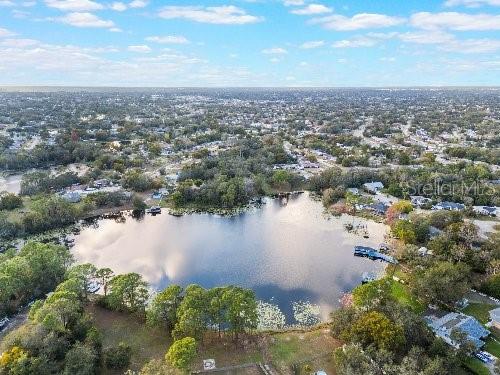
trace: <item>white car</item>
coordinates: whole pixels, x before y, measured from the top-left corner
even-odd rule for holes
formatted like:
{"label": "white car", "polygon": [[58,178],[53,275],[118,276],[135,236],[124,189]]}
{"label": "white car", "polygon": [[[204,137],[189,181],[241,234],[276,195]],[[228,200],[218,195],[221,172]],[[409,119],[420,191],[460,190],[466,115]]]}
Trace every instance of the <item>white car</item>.
{"label": "white car", "polygon": [[491,363],[494,361],[494,357],[490,354],[487,352],[481,351],[477,353],[476,352],[476,357],[485,363]]}

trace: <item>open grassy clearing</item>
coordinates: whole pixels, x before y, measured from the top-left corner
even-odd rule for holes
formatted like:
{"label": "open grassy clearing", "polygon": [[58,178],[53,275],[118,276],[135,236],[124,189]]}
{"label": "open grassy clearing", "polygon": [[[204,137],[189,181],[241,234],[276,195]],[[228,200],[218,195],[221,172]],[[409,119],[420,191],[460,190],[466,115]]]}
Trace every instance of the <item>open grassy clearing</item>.
{"label": "open grassy clearing", "polygon": [[474,317],[483,324],[487,323],[490,319],[489,315],[489,311],[495,308],[496,307],[495,305],[478,303],[470,303],[468,306],[463,309],[463,313],[470,315]]}
{"label": "open grassy clearing", "polygon": [[474,374],[479,375],[490,375],[490,371],[488,369],[479,359],[471,357],[468,357],[463,360],[463,365]]}
{"label": "open grassy clearing", "polygon": [[[130,369],[138,371],[149,359],[163,359],[166,352],[172,341],[167,333],[160,330],[147,327],[141,320],[131,315],[121,313],[112,311],[90,304],[86,311],[94,318],[96,325],[102,333],[103,337],[103,349],[118,345],[121,341],[131,346],[132,350],[132,355]],[[103,373],[108,374],[118,374],[123,372],[115,372],[103,369]]]}
{"label": "open grassy clearing", "polygon": [[[332,337],[327,328],[319,328],[311,331],[294,331],[275,333],[258,333],[254,335],[243,337],[237,342],[229,335],[218,338],[215,333],[206,335],[203,342],[199,344],[199,348],[197,357],[193,364],[193,370],[202,370],[202,359],[215,359],[218,368],[250,363],[262,362],[270,365],[281,373],[292,374],[295,365],[299,371],[310,368],[314,371],[322,369],[329,374],[336,374],[331,354],[335,348],[339,346],[340,342]],[[107,310],[97,306],[91,305],[87,309],[94,319],[97,326],[103,334],[103,348],[115,346],[122,342],[132,346],[132,356],[130,369],[137,371],[147,362],[152,359],[162,360],[172,341],[167,332],[147,327],[141,320],[130,315]],[[255,370],[249,369],[237,371],[244,374]],[[116,374],[121,373],[105,370],[104,374]]]}
{"label": "open grassy clearing", "polygon": [[400,282],[390,279],[388,279],[391,284],[391,293],[394,298],[401,304],[406,306],[416,313],[421,315],[425,310],[425,305],[416,299],[410,292],[407,285],[405,285]]}

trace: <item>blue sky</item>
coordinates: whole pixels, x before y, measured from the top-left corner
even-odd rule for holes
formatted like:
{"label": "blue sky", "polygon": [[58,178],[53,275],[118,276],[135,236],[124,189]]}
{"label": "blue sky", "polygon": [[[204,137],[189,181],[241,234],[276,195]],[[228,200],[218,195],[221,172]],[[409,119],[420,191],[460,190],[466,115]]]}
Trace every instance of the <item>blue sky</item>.
{"label": "blue sky", "polygon": [[194,0],[162,1],[156,0],[0,0],[0,85],[160,86],[343,86],[500,85],[500,0],[357,0],[353,1],[273,0],[198,1]]}

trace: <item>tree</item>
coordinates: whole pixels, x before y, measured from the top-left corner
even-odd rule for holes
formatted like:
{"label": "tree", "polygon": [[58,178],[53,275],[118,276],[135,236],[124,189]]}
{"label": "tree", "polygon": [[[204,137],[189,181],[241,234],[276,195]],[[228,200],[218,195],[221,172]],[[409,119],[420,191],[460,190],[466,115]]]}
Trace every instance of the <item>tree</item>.
{"label": "tree", "polygon": [[353,323],[356,318],[356,312],[354,308],[350,307],[343,307],[333,311],[330,315],[330,322],[331,320],[330,326],[333,337],[338,338],[344,335],[344,332],[349,331]]}
{"label": "tree", "polygon": [[64,375],[92,375],[96,374],[96,367],[98,358],[96,352],[91,348],[81,343],[77,343],[68,351],[65,358]]}
{"label": "tree", "polygon": [[81,264],[74,266],[68,270],[67,274],[67,278],[75,278],[80,280],[83,284],[84,299],[87,300],[88,296],[88,292],[89,292],[96,276],[97,269],[94,265],[89,263],[84,263],[86,264]]}
{"label": "tree", "polygon": [[129,274],[118,275],[112,278],[109,283],[110,292],[107,298],[110,307],[119,311],[144,312],[149,293],[147,289],[147,283],[143,281],[141,275],[134,273],[127,273]]}
{"label": "tree", "polygon": [[167,352],[165,357],[168,362],[173,366],[188,373],[190,366],[196,355],[196,350],[197,346],[195,338],[189,337],[185,337],[185,338],[175,341],[171,346]]}
{"label": "tree", "polygon": [[350,341],[358,342],[365,346],[373,344],[380,349],[392,350],[404,343],[404,337],[402,328],[394,323],[382,313],[376,311],[372,311],[363,314],[354,322],[350,330],[347,334]]}
{"label": "tree", "polygon": [[467,333],[458,328],[453,328],[450,334],[450,338],[457,343],[459,350],[459,354],[465,356],[469,356],[478,350],[477,349],[474,343],[468,339]]}
{"label": "tree", "polygon": [[333,355],[336,367],[339,373],[345,375],[376,375],[380,373],[378,367],[368,355],[363,350],[359,344],[349,344],[335,350],[334,355]]}
{"label": "tree", "polygon": [[448,262],[438,262],[428,269],[422,272],[418,272],[412,280],[412,288],[418,297],[429,303],[442,303],[446,305],[451,305],[462,298],[469,289],[469,277],[470,271],[469,267],[463,264],[455,264]]}
{"label": "tree", "polygon": [[54,290],[57,284],[62,281],[66,270],[72,260],[72,256],[65,247],[49,244],[30,242],[23,247],[15,256],[11,257],[0,263],[0,282],[2,286],[0,289],[0,312],[8,309],[12,306],[14,308],[30,299],[41,296],[50,291]]}
{"label": "tree", "polygon": [[222,326],[226,321],[227,307],[227,300],[223,298],[226,288],[220,287],[210,289],[207,293],[207,298],[209,303],[208,308],[208,313],[211,324],[217,327],[219,338],[221,335],[221,330]]}
{"label": "tree", "polygon": [[154,326],[163,326],[170,331],[175,325],[177,321],[177,310],[181,302],[181,298],[182,288],[177,285],[171,285],[157,294],[154,298],[147,312],[147,323]]}
{"label": "tree", "polygon": [[7,194],[0,195],[0,210],[12,210],[23,206],[23,201],[21,197],[15,194],[11,193],[5,193]]}
{"label": "tree", "polygon": [[146,203],[139,197],[135,195],[133,196],[132,202],[133,210],[136,211],[144,211],[147,207]]}
{"label": "tree", "polygon": [[404,200],[400,200],[392,205],[391,207],[392,207],[396,210],[401,213],[405,213],[407,214],[413,211],[413,207],[410,201]]}
{"label": "tree", "polygon": [[114,272],[109,268],[101,268],[96,271],[95,276],[99,281],[103,289],[105,298],[107,295],[108,289],[108,285],[109,281],[113,278],[114,274]]}
{"label": "tree", "polygon": [[406,220],[398,220],[392,225],[391,230],[395,237],[401,240],[406,244],[412,244],[416,243],[416,235],[414,225],[410,221]]}
{"label": "tree", "polygon": [[68,332],[81,316],[82,312],[82,307],[79,302],[78,296],[73,293],[65,291],[58,291],[49,296],[42,305],[38,304],[33,306],[30,312],[30,317],[41,324],[49,330],[63,333]]}
{"label": "tree", "polygon": [[173,334],[176,339],[179,339],[185,337],[193,337],[202,341],[203,335],[207,328],[208,318],[206,310],[207,310],[207,291],[199,285],[193,284],[186,287],[183,299],[178,309],[177,320]]}
{"label": "tree", "polygon": [[235,287],[229,287],[223,292],[222,299],[225,303],[227,307],[227,313],[226,317],[229,328],[235,335],[236,339],[238,339],[238,335],[245,332],[246,330],[255,329],[257,325],[258,318],[257,313],[257,304],[255,294],[252,290]]}
{"label": "tree", "polygon": [[119,346],[109,348],[105,350],[104,355],[104,362],[106,367],[114,369],[121,369],[125,368],[129,365],[132,351],[130,346],[122,342],[117,345]]}
{"label": "tree", "polygon": [[495,274],[497,275],[490,276],[484,283],[482,287],[483,290],[490,295],[496,298],[500,298],[500,274]]}
{"label": "tree", "polygon": [[378,306],[385,305],[389,301],[393,301],[393,298],[391,294],[391,286],[389,281],[385,279],[381,279],[379,280],[375,280],[369,283],[359,285],[352,291],[354,305],[357,307],[364,307],[373,308]]}

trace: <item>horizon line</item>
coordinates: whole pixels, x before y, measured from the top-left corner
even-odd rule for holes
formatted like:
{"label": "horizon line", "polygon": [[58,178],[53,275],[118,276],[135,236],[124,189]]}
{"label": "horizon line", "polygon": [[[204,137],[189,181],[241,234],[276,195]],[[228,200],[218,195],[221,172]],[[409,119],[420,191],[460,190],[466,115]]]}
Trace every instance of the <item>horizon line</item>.
{"label": "horizon line", "polygon": [[285,90],[302,89],[385,89],[500,89],[500,85],[400,85],[378,86],[135,86],[97,85],[93,86],[77,85],[21,85],[0,84],[0,90],[31,89],[38,89],[42,88],[51,89],[82,89],[86,90],[99,89],[214,89],[281,89]]}

